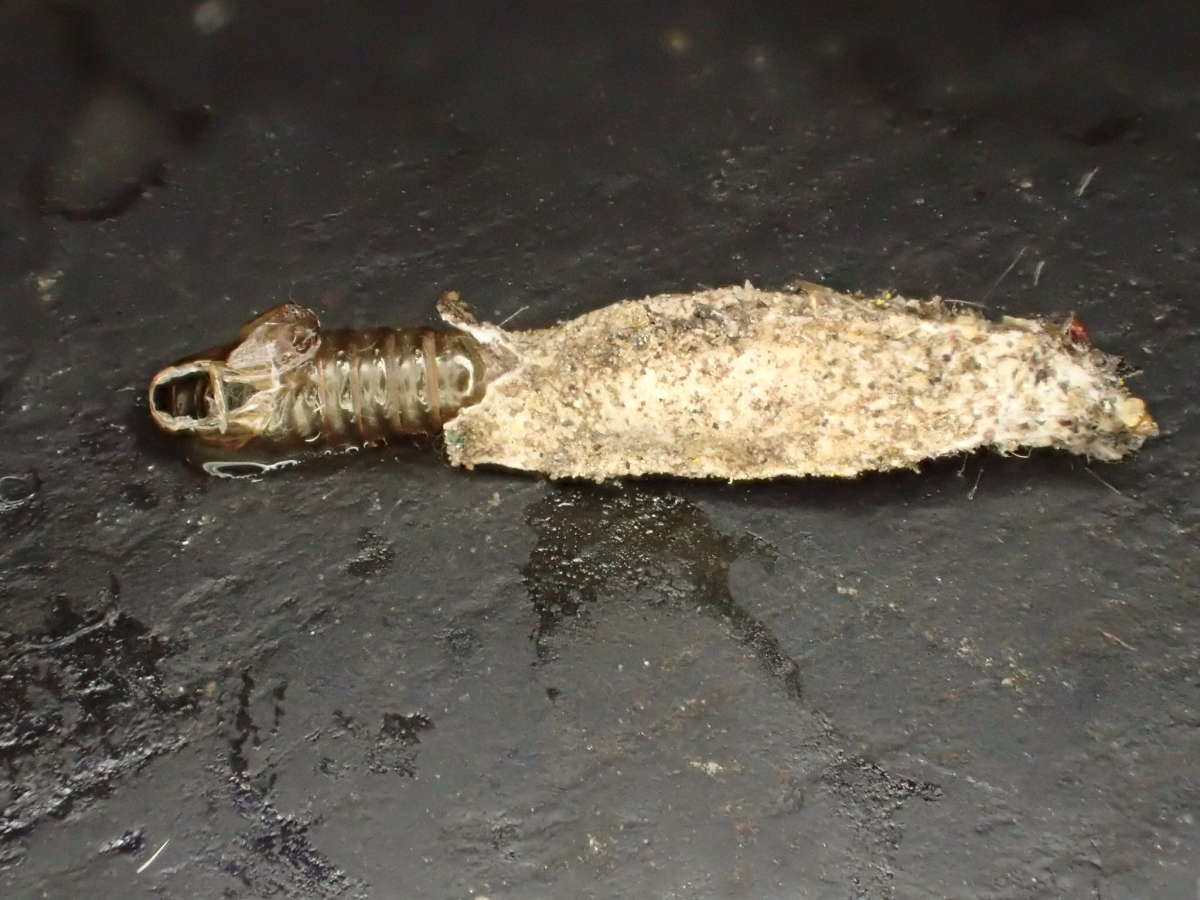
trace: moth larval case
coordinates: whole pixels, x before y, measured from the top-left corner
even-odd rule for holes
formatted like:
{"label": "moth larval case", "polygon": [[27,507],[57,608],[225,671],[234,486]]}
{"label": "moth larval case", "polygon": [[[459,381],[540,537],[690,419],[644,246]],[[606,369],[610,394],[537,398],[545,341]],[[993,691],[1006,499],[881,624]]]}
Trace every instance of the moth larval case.
{"label": "moth larval case", "polygon": [[[359,361],[346,370],[325,366],[329,345],[310,311],[284,305],[248,324],[241,343],[222,358],[205,360],[208,380],[257,385],[238,408],[220,410],[220,386],[181,404],[179,392],[164,396],[162,372],[152,386],[151,405],[159,424],[233,459],[248,450],[265,466],[286,458],[280,422],[311,418],[344,421],[348,430],[327,427],[303,441],[334,443],[356,437],[381,441],[406,431],[444,432],[447,457],[456,466],[494,465],[570,478],[595,479],[653,474],[741,479],[807,476],[852,477],[863,472],[913,466],[925,459],[987,447],[1006,453],[1046,445],[1109,461],[1126,456],[1158,431],[1142,400],[1128,394],[1113,358],[1091,347],[1081,323],[1008,318],[992,322],[964,305],[883,295],[865,298],[806,283],[794,292],[765,292],[747,285],[619,302],[548,328],[515,332],[479,322],[455,294],[445,294],[438,309],[453,331],[439,333],[423,354],[363,351],[347,337],[348,357]],[[203,428],[156,407],[154,396],[211,413]],[[295,399],[323,378],[340,386],[315,406]],[[403,383],[389,374],[401,358],[415,375]],[[394,414],[401,427],[371,429]]]}

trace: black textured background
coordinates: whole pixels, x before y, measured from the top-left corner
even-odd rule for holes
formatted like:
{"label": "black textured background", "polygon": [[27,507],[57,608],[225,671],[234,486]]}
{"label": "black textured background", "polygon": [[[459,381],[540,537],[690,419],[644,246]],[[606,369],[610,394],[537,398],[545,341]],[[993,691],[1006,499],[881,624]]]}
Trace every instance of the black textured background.
{"label": "black textured background", "polygon": [[[1076,2],[696,4],[431,4],[133,0],[95,5],[9,0],[0,7],[0,554],[0,896],[508,898],[1195,898],[1200,870],[1200,518],[1197,485],[1200,56],[1194,4]],[[426,443],[300,469],[256,483],[211,481],[190,470],[148,429],[142,390],[156,367],[226,337],[252,313],[290,295],[336,325],[429,324],[436,293],[456,287],[489,317],[533,327],[626,297],[742,281],[778,288],[795,278],[984,301],[996,313],[1077,312],[1101,347],[1125,355],[1165,433],[1133,461],[1108,467],[1049,453],[1011,460],[982,455],[849,483],[555,485],[520,475],[450,470]]]}

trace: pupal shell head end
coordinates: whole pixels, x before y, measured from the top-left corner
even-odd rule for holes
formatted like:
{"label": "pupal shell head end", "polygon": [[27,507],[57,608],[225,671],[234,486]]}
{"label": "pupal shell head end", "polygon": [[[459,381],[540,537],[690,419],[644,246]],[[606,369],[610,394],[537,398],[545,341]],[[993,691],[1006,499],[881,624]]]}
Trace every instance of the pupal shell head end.
{"label": "pupal shell head end", "polygon": [[229,447],[259,436],[271,417],[275,396],[285,375],[312,362],[321,344],[319,320],[311,310],[287,302],[267,310],[242,327],[238,344],[183,361],[159,371],[150,382],[148,405],[156,426],[171,434],[191,437]]}
{"label": "pupal shell head end", "polygon": [[221,364],[211,360],[192,360],[164,368],[155,375],[149,387],[148,404],[152,418],[157,426],[168,433],[179,435],[221,434],[227,430],[227,409],[220,373],[216,370]]}

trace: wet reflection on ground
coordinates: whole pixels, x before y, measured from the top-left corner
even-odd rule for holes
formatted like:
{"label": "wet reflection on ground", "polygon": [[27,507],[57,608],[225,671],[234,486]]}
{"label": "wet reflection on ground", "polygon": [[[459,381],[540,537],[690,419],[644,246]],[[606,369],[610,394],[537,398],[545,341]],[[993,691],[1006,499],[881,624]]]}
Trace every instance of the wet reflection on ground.
{"label": "wet reflection on ground", "polygon": [[[597,668],[597,659],[575,639],[616,642],[616,654],[655,646],[665,657],[715,657],[703,676],[685,665],[674,672],[665,666],[659,691],[666,697],[714,684],[723,685],[710,697],[683,701],[710,706],[705,713],[732,724],[740,716],[774,718],[775,735],[742,734],[744,754],[766,754],[789,788],[768,815],[791,811],[774,825],[802,842],[815,821],[830,829],[829,861],[849,871],[862,896],[890,896],[893,860],[902,835],[892,816],[910,799],[937,800],[943,795],[940,786],[893,774],[851,749],[853,743],[836,731],[824,714],[804,701],[799,667],[770,627],[739,604],[730,587],[730,568],[741,557],[756,557],[769,568],[778,557],[774,548],[754,535],[732,536],[719,531],[701,508],[679,497],[640,487],[584,486],[557,487],[527,508],[526,517],[539,536],[522,574],[537,616],[533,638],[538,666]],[[660,755],[691,750],[697,755],[689,765],[722,780],[734,806],[753,809],[763,775],[744,759],[721,762],[703,757],[721,745],[701,729],[680,744],[679,725],[669,718],[631,734],[620,726],[609,737],[612,766],[629,756],[642,756],[642,764],[652,768]],[[610,685],[586,686],[564,672],[582,701],[621,717],[629,699],[635,720],[640,711],[637,688],[630,689],[619,674]],[[770,680],[745,680],[723,642],[686,621],[698,613],[719,623],[726,636],[750,652]],[[629,605],[629,615],[617,619],[635,619],[649,608],[661,613],[627,632],[612,619],[612,605]],[[772,684],[783,687],[788,702],[781,706],[760,688]],[[558,688],[549,688],[551,701],[561,702]],[[660,746],[644,746],[636,740],[648,737]],[[676,629],[668,624],[676,615],[682,620]],[[741,710],[736,714],[717,712],[725,708]],[[844,827],[845,837],[832,836]]]}
{"label": "wet reflection on ground", "polygon": [[800,697],[799,671],[770,630],[738,604],[730,592],[730,566],[740,555],[753,554],[770,563],[778,556],[775,548],[750,534],[735,538],[717,531],[700,508],[678,497],[619,487],[579,486],[554,491],[530,507],[526,519],[540,536],[522,572],[539,619],[535,641],[539,658],[545,659],[549,652],[546,637],[561,626],[564,619],[587,616],[587,605],[601,598],[628,598],[654,605],[671,605],[683,611],[698,609],[726,623],[735,639],[749,647],[769,674],[782,680],[791,696]]}

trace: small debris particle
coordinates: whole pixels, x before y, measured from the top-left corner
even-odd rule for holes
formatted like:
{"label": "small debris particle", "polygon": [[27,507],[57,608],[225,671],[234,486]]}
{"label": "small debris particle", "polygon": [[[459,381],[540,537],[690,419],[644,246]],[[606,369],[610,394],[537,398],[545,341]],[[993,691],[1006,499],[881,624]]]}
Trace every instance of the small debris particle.
{"label": "small debris particle", "polygon": [[193,25],[200,34],[210,35],[216,33],[228,25],[231,20],[232,15],[229,5],[221,0],[205,0],[194,7],[192,13]]}
{"label": "small debris particle", "polygon": [[1114,644],[1132,652],[1137,652],[1135,647],[1131,645],[1116,635],[1099,628],[1100,633],[1105,639]]}
{"label": "small debris particle", "polygon": [[100,853],[135,853],[142,849],[144,842],[143,828],[132,830],[127,830],[119,837],[104,843],[100,849]]}
{"label": "small debris particle", "polygon": [[0,513],[13,512],[29,504],[34,498],[40,487],[40,481],[32,471],[25,473],[0,475]]}
{"label": "small debris particle", "polygon": [[714,778],[725,772],[725,766],[714,760],[703,761],[699,760],[692,760],[690,763],[691,767],[697,769]]}
{"label": "small debris particle", "polygon": [[1123,497],[1125,496],[1122,492],[1099,475],[1089,467],[1084,467],[1086,472],[1116,495]]}
{"label": "small debris particle", "polygon": [[1082,178],[1075,192],[1077,198],[1081,198],[1087,189],[1095,176],[1100,171],[1098,166],[1085,174]]}
{"label": "small debris particle", "polygon": [[35,285],[40,298],[44,302],[51,302],[56,299],[54,292],[56,286],[63,273],[61,269],[56,271],[40,274],[34,276]]}
{"label": "small debris particle", "polygon": [[136,874],[140,874],[153,864],[158,857],[170,842],[170,837],[164,841],[152,855],[136,870]]}
{"label": "small debris particle", "polygon": [[983,466],[981,465],[973,484],[967,495],[968,501],[972,501],[975,499],[982,475]]}
{"label": "small debris particle", "polygon": [[664,35],[663,42],[666,49],[671,55],[681,56],[687,54],[690,50],[692,46],[692,40],[690,35],[684,30],[677,28],[671,28]]}
{"label": "small debris particle", "polygon": [[1001,273],[983,296],[982,301],[986,302],[991,295],[1018,264],[1028,250],[1028,244],[1020,249],[1010,264]]}

